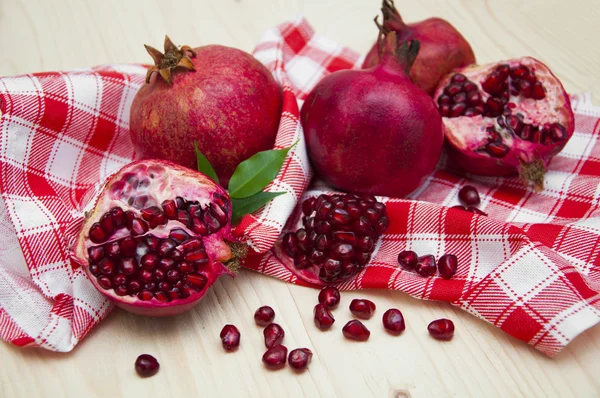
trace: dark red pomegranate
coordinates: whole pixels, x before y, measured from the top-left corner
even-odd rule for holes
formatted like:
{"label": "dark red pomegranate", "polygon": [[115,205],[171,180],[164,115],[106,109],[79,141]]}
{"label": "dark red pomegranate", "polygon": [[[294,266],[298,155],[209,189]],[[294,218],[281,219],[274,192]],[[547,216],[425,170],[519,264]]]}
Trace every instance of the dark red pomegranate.
{"label": "dark red pomegranate", "polygon": [[373,315],[376,309],[376,305],[372,301],[365,299],[353,299],[350,304],[349,308],[352,314],[357,317],[365,320],[370,319]]}
{"label": "dark red pomegranate", "polygon": [[254,315],[255,323],[260,326],[266,326],[270,324],[274,320],[275,314],[274,310],[268,306],[262,306],[257,309]]}
{"label": "dark red pomegranate", "polygon": [[299,349],[292,350],[289,355],[288,360],[290,367],[297,371],[301,371],[305,370],[308,366],[312,358],[312,351],[306,348],[297,348]]}
{"label": "dark red pomegranate", "polygon": [[549,162],[565,145],[574,132],[574,117],[569,98],[561,83],[546,65],[530,56],[496,63],[465,68],[446,76],[440,83],[434,97],[444,120],[446,138],[451,162],[461,168],[474,174],[497,176],[519,175],[527,183],[532,183],[537,190],[543,189],[544,176]]}
{"label": "dark red pomegranate", "polygon": [[265,343],[266,348],[271,348],[277,345],[281,344],[285,336],[285,333],[283,329],[280,325],[275,323],[270,323],[263,331]]}
{"label": "dark red pomegranate", "polygon": [[276,345],[265,352],[262,358],[263,362],[268,369],[275,370],[283,368],[285,365],[288,351],[286,347],[282,345]]}
{"label": "dark red pomegranate", "polygon": [[436,339],[441,340],[451,340],[454,334],[455,327],[451,320],[442,318],[437,320],[432,321],[428,326],[428,331],[430,335]]}
{"label": "dark red pomegranate", "polygon": [[419,257],[415,270],[418,274],[422,276],[427,277],[435,275],[437,269],[435,257],[432,255],[427,255]]}
{"label": "dark red pomegranate", "polygon": [[283,263],[302,280],[318,285],[333,283],[352,277],[368,263],[374,250],[376,242],[387,228],[389,224],[385,205],[369,195],[358,196],[351,194],[341,194],[327,195],[323,194],[316,198],[306,199],[302,204],[303,216],[302,220],[303,228],[285,234],[277,249]]}
{"label": "dark red pomegranate", "polygon": [[314,308],[314,322],[317,327],[321,330],[326,330],[330,328],[333,324],[335,320],[328,308],[325,304],[317,304]]}
{"label": "dark red pomegranate", "polygon": [[458,195],[459,199],[464,205],[469,206],[477,206],[480,202],[480,198],[478,192],[476,188],[470,185],[466,185],[460,189]]}
{"label": "dark red pomegranate", "polygon": [[186,45],[179,49],[166,36],[164,55],[152,47],[146,46],[156,65],[149,68],[146,84],[137,93],[131,106],[130,120],[131,138],[138,157],[167,159],[196,170],[195,142],[214,168],[221,183],[225,186],[239,163],[256,153],[273,147],[279,123],[282,105],[282,91],[270,72],[251,55],[238,49],[217,45],[210,45],[192,49]]}
{"label": "dark red pomegranate", "polygon": [[439,258],[438,263],[438,269],[440,276],[446,279],[449,279],[456,273],[458,265],[458,260],[456,256],[452,254],[445,254]]}
{"label": "dark red pomegranate", "polygon": [[343,327],[342,331],[344,336],[348,339],[359,341],[365,341],[369,339],[370,335],[370,331],[365,327],[363,323],[358,320],[351,320]]}
{"label": "dark red pomegranate", "polygon": [[414,270],[418,262],[418,256],[416,252],[412,251],[402,251],[398,256],[398,261],[400,265],[404,268],[408,270]]}
{"label": "dark red pomegranate", "polygon": [[402,333],[405,329],[405,322],[402,313],[397,309],[389,309],[383,314],[382,321],[385,329],[389,332],[393,334],[398,334]]}
{"label": "dark red pomegranate", "polygon": [[[430,18],[416,23],[406,24],[402,19],[392,0],[383,0],[382,4],[383,22],[383,28],[387,31],[395,31],[400,41],[417,39],[421,44],[421,50],[410,72],[410,77],[414,83],[432,95],[440,79],[456,68],[463,67],[475,63],[474,53],[466,39],[448,22],[439,18]],[[378,64],[379,58],[377,44],[374,44],[364,60],[363,68],[369,68]]]}
{"label": "dark red pomegranate", "polygon": [[218,277],[224,274],[233,276],[246,252],[246,246],[235,242],[230,230],[231,204],[227,192],[203,174],[166,161],[148,160],[133,163],[124,167],[109,179],[98,199],[94,209],[84,222],[74,250],[74,260],[84,267],[95,287],[104,295],[126,310],[143,315],[161,316],[177,314],[186,311],[199,301]]}
{"label": "dark red pomegranate", "polygon": [[159,363],[156,358],[151,355],[147,354],[139,355],[135,362],[135,369],[139,376],[144,377],[149,377],[154,375],[158,372],[160,367]]}
{"label": "dark red pomegranate", "polygon": [[237,327],[233,325],[225,325],[220,333],[220,337],[222,341],[223,348],[227,351],[235,351],[239,347],[241,335]]}
{"label": "dark red pomegranate", "polygon": [[333,309],[337,307],[340,301],[340,292],[336,287],[332,286],[328,286],[323,288],[320,292],[318,296],[318,300],[320,304],[324,304],[326,306],[330,309]]}
{"label": "dark red pomegranate", "polygon": [[404,42],[397,48],[396,33],[390,32],[380,42],[380,63],[370,69],[337,71],[324,77],[310,93],[303,104],[301,115],[309,156],[316,170],[327,182],[341,190],[357,193],[397,197],[404,197],[416,189],[434,168],[441,153],[443,141],[443,127],[435,105],[427,93],[411,83],[408,73],[419,51],[419,41]]}

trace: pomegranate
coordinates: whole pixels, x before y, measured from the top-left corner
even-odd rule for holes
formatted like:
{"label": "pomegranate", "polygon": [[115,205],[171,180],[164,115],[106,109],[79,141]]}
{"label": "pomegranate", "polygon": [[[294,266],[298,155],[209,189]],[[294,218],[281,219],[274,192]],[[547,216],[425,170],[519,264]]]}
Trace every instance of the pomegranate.
{"label": "pomegranate", "polygon": [[288,360],[290,367],[297,371],[302,371],[306,369],[312,358],[312,351],[306,348],[297,348],[299,349],[292,350],[289,355]]}
{"label": "pomegranate", "polygon": [[135,369],[139,376],[144,377],[149,377],[154,375],[158,372],[160,367],[159,363],[156,358],[151,355],[147,354],[139,355],[135,362]]}
{"label": "pomegranate", "polygon": [[370,331],[365,327],[363,323],[358,320],[351,320],[343,327],[342,331],[344,336],[348,339],[360,341],[366,341],[370,336]]}
{"label": "pomegranate", "polygon": [[450,161],[466,171],[479,175],[502,176],[519,175],[526,184],[532,183],[535,189],[542,190],[548,163],[565,145],[574,132],[574,117],[569,98],[561,83],[545,64],[529,56],[496,63],[464,68],[445,77],[440,83],[434,97],[437,102],[444,121],[446,138],[449,150]]}
{"label": "pomegranate", "polygon": [[333,309],[337,307],[340,301],[340,292],[336,287],[332,286],[327,286],[322,289],[318,295],[318,299],[319,303],[324,305],[328,307],[329,309]]}
{"label": "pomegranate", "polygon": [[402,251],[398,256],[398,261],[400,265],[404,268],[408,270],[414,270],[417,265],[418,261],[419,261],[417,253],[413,251]]}
{"label": "pomegranate", "polygon": [[455,327],[451,320],[442,318],[437,320],[432,321],[428,326],[428,331],[431,336],[438,340],[451,340],[454,334]]}
{"label": "pomegranate", "polygon": [[[384,17],[383,28],[387,31],[395,31],[400,41],[416,39],[421,42],[421,50],[410,72],[410,77],[414,83],[432,95],[440,79],[456,68],[463,67],[475,63],[474,53],[466,39],[448,22],[439,18],[431,18],[415,23],[405,24],[401,17],[392,0],[383,0],[381,9]],[[379,55],[376,42],[371,49],[364,60],[363,68],[371,68],[379,62]]]}
{"label": "pomegranate", "polygon": [[330,184],[342,190],[356,193],[398,197],[403,197],[415,190],[433,169],[441,153],[443,141],[443,127],[434,103],[425,92],[410,81],[408,73],[419,51],[419,41],[405,42],[397,48],[396,32],[392,32],[380,39],[380,63],[367,70],[343,70],[329,74],[318,83],[308,96],[302,107],[301,114],[309,156],[317,172]]}
{"label": "pomegranate", "polygon": [[415,268],[416,272],[420,275],[425,277],[432,276],[436,273],[437,268],[436,267],[436,261],[434,255],[426,255],[418,258],[418,261]]}
{"label": "pomegranate", "polygon": [[217,45],[210,45],[192,49],[186,45],[179,49],[165,36],[165,53],[146,46],[156,65],[149,68],[146,80],[147,84],[140,88],[131,105],[130,122],[131,137],[137,156],[144,159],[153,158],[167,159],[196,170],[196,158],[194,142],[213,166],[221,184],[226,187],[230,178],[238,164],[256,153],[273,147],[278,128],[282,106],[282,91],[270,72],[251,55],[238,49]]}
{"label": "pomegranate", "polygon": [[225,325],[220,333],[220,337],[222,341],[223,348],[227,351],[235,351],[239,347],[240,341],[240,333],[237,327],[233,325]]}
{"label": "pomegranate", "polygon": [[399,334],[405,330],[405,322],[402,313],[397,309],[392,309],[387,310],[383,315],[382,320],[385,329],[389,332],[393,334]]}
{"label": "pomegranate", "polygon": [[317,327],[321,330],[326,330],[330,328],[333,324],[335,320],[328,308],[325,304],[317,304],[314,308],[314,322]]}
{"label": "pomegranate", "polygon": [[260,326],[266,326],[270,324],[274,320],[275,314],[274,310],[268,306],[263,306],[256,310],[254,315],[255,323]]}
{"label": "pomegranate", "polygon": [[286,347],[282,345],[277,345],[269,349],[263,354],[262,360],[266,367],[273,370],[282,369],[285,365],[288,351]]}
{"label": "pomegranate", "polygon": [[468,206],[477,206],[480,202],[480,198],[478,192],[474,186],[466,185],[460,189],[458,194],[459,200],[463,203]]}
{"label": "pomegranate", "polygon": [[350,310],[353,315],[359,318],[367,320],[372,317],[376,309],[376,305],[372,301],[365,299],[353,299],[349,307]]}
{"label": "pomegranate", "polygon": [[452,254],[445,254],[439,258],[438,263],[438,270],[442,278],[449,279],[456,273],[458,265],[458,260],[456,256]]}
{"label": "pomegranate", "polygon": [[103,294],[124,309],[139,314],[157,316],[173,315],[186,311],[199,301],[218,277],[225,274],[233,277],[246,253],[246,246],[236,242],[230,231],[231,205],[227,192],[204,175],[167,161],[147,160],[132,163],[122,168],[108,180],[93,209],[84,222],[74,249],[74,260],[84,268],[94,286]]}
{"label": "pomegranate", "polygon": [[270,323],[263,331],[265,343],[266,348],[271,348],[277,345],[281,344],[285,336],[285,332],[281,326],[275,323]]}
{"label": "pomegranate", "polygon": [[358,196],[351,194],[339,194],[329,195],[323,194],[316,198],[308,198],[302,203],[303,219],[302,217],[303,228],[285,234],[280,244],[283,252],[280,257],[283,263],[301,279],[317,285],[333,283],[349,278],[355,274],[369,262],[377,241],[389,225],[385,205],[369,195]]}

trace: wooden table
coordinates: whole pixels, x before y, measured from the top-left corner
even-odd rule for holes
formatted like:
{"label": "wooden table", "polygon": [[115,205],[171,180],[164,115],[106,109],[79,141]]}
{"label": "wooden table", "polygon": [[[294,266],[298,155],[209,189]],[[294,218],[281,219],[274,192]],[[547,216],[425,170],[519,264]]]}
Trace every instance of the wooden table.
{"label": "wooden table", "polygon": [[[33,349],[20,349],[0,343],[0,397],[176,396],[201,397],[228,396],[244,397],[323,396],[357,397],[526,396],[597,396],[600,392],[600,327],[595,327],[579,337],[553,360],[484,322],[445,303],[417,301],[400,292],[357,292],[343,294],[335,330],[324,333],[314,328],[312,310],[318,291],[294,286],[248,271],[242,271],[236,280],[221,279],[200,304],[189,313],[170,319],[147,319],[116,310],[68,355]],[[150,0],[56,1],[24,0],[0,0],[0,75],[66,69],[108,63],[150,62],[142,43],[159,47],[166,32],[176,43],[196,45],[219,43],[251,51],[266,29],[298,15],[306,16],[318,32],[364,53],[371,45],[375,32],[372,20],[379,8],[380,0],[179,0],[175,2]],[[570,92],[589,91],[600,98],[600,46],[596,45],[600,32],[598,0],[409,1],[397,0],[406,20],[415,21],[438,14],[453,23],[470,41],[481,63],[528,54],[549,63]],[[261,330],[253,323],[252,313],[263,303],[273,306],[286,333],[287,347],[310,347],[315,354],[309,371],[297,376],[289,368],[276,372],[265,371],[260,360],[264,349]],[[341,336],[340,327],[351,317],[346,308],[353,297],[368,297],[378,304],[378,315],[366,323],[373,333],[368,343],[350,343]],[[440,317],[453,318],[458,332],[450,343],[440,343],[430,338],[425,329],[430,320]],[[381,313],[392,306],[403,310],[408,330],[398,338],[386,334],[380,325]],[[217,334],[225,323],[237,324],[242,333],[242,345],[238,353],[224,354]],[[140,353],[153,353],[161,362],[160,374],[150,379],[139,379],[132,366]]]}

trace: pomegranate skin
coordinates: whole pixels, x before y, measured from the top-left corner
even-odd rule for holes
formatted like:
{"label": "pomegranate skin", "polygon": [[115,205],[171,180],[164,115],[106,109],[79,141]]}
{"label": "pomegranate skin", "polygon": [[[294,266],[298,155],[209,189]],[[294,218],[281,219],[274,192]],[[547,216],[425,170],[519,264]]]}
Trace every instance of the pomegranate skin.
{"label": "pomegranate skin", "polygon": [[[466,66],[476,62],[474,53],[468,42],[456,29],[453,25],[440,18],[431,18],[418,22],[407,24],[403,21],[393,2],[389,0],[382,0],[382,10],[384,17],[384,28],[396,32],[400,41],[415,39],[419,40],[421,44],[421,50],[410,72],[410,77],[415,84],[425,90],[429,95],[433,94],[440,79],[454,69]],[[379,56],[376,42],[366,56],[362,68],[369,68],[379,63]]]}
{"label": "pomegranate skin", "polygon": [[196,56],[191,58],[196,71],[187,71],[180,68],[173,70],[171,86],[155,72],[149,84],[144,84],[135,96],[131,108],[130,122],[131,136],[137,159],[166,159],[193,169],[197,167],[194,146],[195,140],[200,150],[208,159],[214,168],[221,184],[225,187],[238,164],[256,153],[273,147],[278,128],[282,105],[282,90],[267,68],[251,55],[238,49],[217,45],[210,45],[194,49]]}
{"label": "pomegranate skin", "polygon": [[387,36],[385,47],[390,48],[381,63],[372,68],[364,70],[347,70],[335,72],[322,79],[308,96],[301,110],[301,117],[310,158],[317,172],[329,183],[339,189],[356,193],[396,197],[404,197],[419,187],[425,176],[433,170],[440,156],[444,137],[441,116],[427,93],[413,84],[405,72],[406,66],[393,54],[396,50],[395,37],[392,44]]}

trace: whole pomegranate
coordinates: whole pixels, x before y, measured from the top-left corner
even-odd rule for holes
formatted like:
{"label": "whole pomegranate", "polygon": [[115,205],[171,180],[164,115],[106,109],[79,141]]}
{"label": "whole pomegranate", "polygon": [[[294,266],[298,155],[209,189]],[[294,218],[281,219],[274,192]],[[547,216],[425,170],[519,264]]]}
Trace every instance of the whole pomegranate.
{"label": "whole pomegranate", "polygon": [[530,56],[506,61],[461,69],[445,77],[441,82],[434,96],[444,120],[446,138],[451,162],[469,172],[482,175],[497,176],[519,175],[527,183],[532,183],[537,190],[543,189],[544,177],[548,163],[565,145],[574,132],[574,117],[569,98],[561,83],[546,65]]}
{"label": "whole pomegranate", "polygon": [[173,315],[186,311],[199,301],[219,276],[226,274],[232,276],[246,253],[245,246],[234,241],[230,228],[232,206],[226,191],[203,174],[166,161],[158,160],[147,160],[132,163],[122,168],[108,180],[93,209],[83,224],[74,249],[75,261],[83,266],[94,286],[103,294],[124,309],[139,314],[157,316]]}
{"label": "whole pomegranate", "polygon": [[[401,17],[392,0],[383,0],[381,9],[384,17],[383,28],[387,31],[396,31],[399,41],[417,39],[421,44],[421,50],[410,72],[410,77],[415,84],[427,91],[429,95],[433,94],[441,78],[456,68],[463,67],[475,63],[474,53],[466,39],[448,22],[439,18],[431,18],[411,24],[405,24]],[[369,68],[378,64],[380,57],[375,43],[364,60],[362,68]]]}
{"label": "whole pomegranate", "polygon": [[213,166],[220,181],[225,187],[238,164],[256,153],[273,147],[279,123],[282,104],[282,91],[270,72],[251,55],[238,49],[217,45],[210,45],[192,49],[186,45],[179,50],[166,36],[164,54],[151,47],[145,46],[157,65],[150,67],[145,84],[137,93],[131,106],[130,123],[131,136],[137,157],[145,159],[152,158],[166,159],[196,170],[196,160],[194,141]]}
{"label": "whole pomegranate", "polygon": [[307,97],[301,111],[301,117],[311,161],[318,173],[328,182],[339,189],[356,193],[398,197],[403,197],[416,189],[435,166],[441,153],[443,141],[443,125],[435,105],[427,93],[410,82],[408,73],[419,50],[418,41],[404,42],[399,48],[396,43],[396,32],[389,32],[383,40],[380,35],[380,63],[375,67],[364,70],[345,70],[332,73],[321,80]]}

